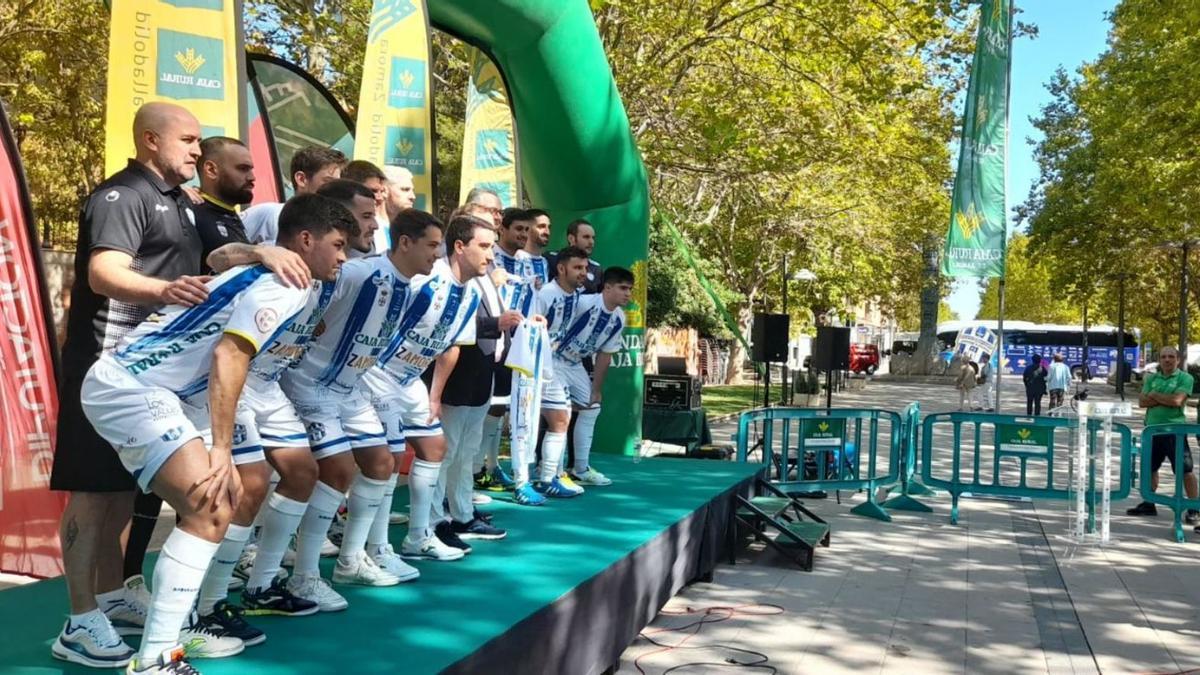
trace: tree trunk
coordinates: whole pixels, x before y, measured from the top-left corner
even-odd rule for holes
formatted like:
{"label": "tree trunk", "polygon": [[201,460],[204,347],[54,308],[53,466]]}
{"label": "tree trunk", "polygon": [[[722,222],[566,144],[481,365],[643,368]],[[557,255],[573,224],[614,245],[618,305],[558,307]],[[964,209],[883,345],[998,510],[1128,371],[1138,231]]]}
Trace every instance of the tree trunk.
{"label": "tree trunk", "polygon": [[938,267],[937,241],[927,240],[924,246],[925,265],[921,295],[920,328],[918,343],[913,355],[913,363],[910,370],[912,374],[927,375],[937,348],[937,318],[940,299],[940,279]]}
{"label": "tree trunk", "polygon": [[[742,365],[747,356],[741,341],[735,338],[731,347],[729,360],[727,364],[724,379],[724,384],[733,384],[737,382],[742,372]],[[753,319],[753,311],[749,305],[744,305],[735,309],[739,328],[743,336],[749,336]]]}

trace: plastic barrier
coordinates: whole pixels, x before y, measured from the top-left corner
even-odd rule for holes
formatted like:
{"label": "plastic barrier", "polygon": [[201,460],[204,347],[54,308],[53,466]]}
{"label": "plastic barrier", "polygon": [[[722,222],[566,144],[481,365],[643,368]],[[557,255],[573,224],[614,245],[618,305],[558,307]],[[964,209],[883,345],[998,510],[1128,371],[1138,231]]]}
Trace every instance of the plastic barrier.
{"label": "plastic barrier", "polygon": [[[875,488],[897,482],[900,476],[901,458],[905,436],[902,416],[894,411],[871,409],[836,409],[828,411],[818,409],[781,407],[747,411],[740,415],[738,437],[738,461],[746,461],[758,451],[772,483],[789,494],[822,490],[867,490],[867,501],[853,508],[852,513],[890,522],[890,514],[875,501]],[[750,444],[751,426],[756,428],[758,441]],[[880,452],[886,452],[886,471],[881,469]],[[881,449],[880,436],[888,440]]]}
{"label": "plastic barrier", "polygon": [[[944,489],[952,495],[951,523],[958,523],[958,500],[964,494],[1005,497],[1067,500],[1073,496],[1069,488],[1068,470],[1056,464],[1056,460],[1070,462],[1069,439],[1077,428],[1077,420],[1047,417],[1030,417],[995,414],[953,412],[928,415],[923,422],[921,432],[921,478],[926,486]],[[1120,438],[1118,485],[1109,498],[1114,501],[1129,497],[1132,485],[1132,431],[1123,424],[1113,422],[1113,430]],[[1091,463],[1087,503],[1090,519],[1094,527],[1094,509],[1101,497],[1095,486],[1099,464],[1093,459]],[[944,446],[935,457],[935,440],[948,429],[952,433],[949,474],[942,465]],[[1094,453],[1102,421],[1088,420],[1089,455]],[[1039,486],[1030,484],[1029,466],[1031,462],[1044,465],[1044,479]],[[1019,469],[1016,485],[1002,479],[1012,477],[1004,468],[1006,460],[1015,460]],[[964,443],[968,454],[967,467],[963,466]],[[984,429],[989,429],[990,445],[985,444]],[[971,428],[964,440],[964,426]],[[990,463],[985,460],[984,453],[990,453]]]}
{"label": "plastic barrier", "polygon": [[[1181,520],[1185,511],[1189,509],[1200,509],[1200,499],[1187,498],[1184,487],[1184,471],[1175,472],[1173,492],[1169,495],[1158,494],[1151,488],[1153,436],[1175,436],[1175,447],[1174,466],[1182,466],[1187,436],[1200,434],[1200,424],[1164,424],[1147,426],[1143,429],[1140,438],[1139,462],[1140,466],[1139,489],[1143,500],[1151,503],[1168,507],[1173,510],[1173,530],[1176,541],[1181,543],[1186,540]],[[1179,442],[1182,437],[1184,443]]]}
{"label": "plastic barrier", "polygon": [[[903,439],[902,467],[900,473],[901,494],[882,502],[885,507],[894,509],[921,512],[931,512],[931,508],[917,500],[913,496],[933,495],[934,491],[922,484],[916,475],[919,443],[920,419],[920,409],[917,401],[908,405],[902,413]],[[889,489],[895,486],[883,486]]]}

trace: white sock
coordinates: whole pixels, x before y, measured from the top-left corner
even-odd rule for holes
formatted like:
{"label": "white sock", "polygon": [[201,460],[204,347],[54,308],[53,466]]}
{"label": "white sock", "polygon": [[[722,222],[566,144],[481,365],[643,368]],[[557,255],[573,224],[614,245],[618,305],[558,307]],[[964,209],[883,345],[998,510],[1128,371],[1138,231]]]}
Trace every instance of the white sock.
{"label": "white sock", "polygon": [[274,494],[280,479],[278,472],[273,470],[270,478],[266,495],[267,497],[252,523],[252,531],[249,543],[255,543],[258,541],[267,509],[266,505]]}
{"label": "white sock", "polygon": [[377,514],[381,510],[387,513],[381,506],[383,495],[391,481],[372,479],[360,473],[353,482],[349,493],[348,508],[348,515],[338,560],[347,566],[355,561],[363,550]]}
{"label": "white sock", "polygon": [[260,510],[262,525],[259,535],[258,549],[246,589],[256,591],[268,587],[278,572],[282,559],[291,536],[295,534],[307,507],[307,503],[293,500],[283,496],[276,492],[272,492],[267,499],[265,507]]}
{"label": "white sock", "polygon": [[177,645],[184,622],[193,607],[201,583],[212,560],[220,545],[200,538],[175,527],[164,543],[154,569],[154,589],[138,657],[143,662],[155,659],[164,651]]}
{"label": "white sock", "polygon": [[297,534],[297,553],[294,571],[294,575],[319,574],[318,566],[320,553],[334,516],[343,498],[342,493],[322,481],[318,481],[310,498],[306,512],[301,520]]}
{"label": "white sock", "polygon": [[547,432],[543,439],[543,447],[542,460],[540,468],[540,481],[548,482],[558,475],[560,463],[566,447],[566,432]]}
{"label": "white sock", "polygon": [[587,470],[589,465],[590,454],[596,421],[600,413],[600,408],[591,408],[578,411],[574,431],[574,470],[577,475]]}
{"label": "white sock", "polygon": [[503,416],[497,417],[488,414],[485,418],[481,443],[485,458],[484,467],[489,473],[497,466]]}
{"label": "white sock", "polygon": [[370,528],[367,539],[367,551],[371,554],[377,553],[380,549],[388,544],[389,527],[392,501],[397,484],[398,474],[392,474],[386,482],[383,493],[380,506]]}
{"label": "white sock", "polygon": [[409,513],[409,538],[417,542],[427,536],[431,512],[431,505],[435,488],[442,463],[417,459],[413,462],[409,477],[410,506]]}
{"label": "white sock", "polygon": [[233,571],[250,536],[252,527],[239,525],[231,523],[213,558],[201,586],[197,609],[200,616],[206,616],[212,613],[216,603],[226,598]]}

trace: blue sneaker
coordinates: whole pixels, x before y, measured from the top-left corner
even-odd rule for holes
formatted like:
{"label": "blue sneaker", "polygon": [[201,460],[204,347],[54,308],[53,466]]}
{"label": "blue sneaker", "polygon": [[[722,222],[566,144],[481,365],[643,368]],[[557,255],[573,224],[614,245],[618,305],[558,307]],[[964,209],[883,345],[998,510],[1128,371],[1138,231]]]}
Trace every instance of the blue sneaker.
{"label": "blue sneaker", "polygon": [[487,489],[491,491],[506,491],[515,489],[515,482],[498,464],[492,470],[489,476],[489,480]]}
{"label": "blue sneaker", "polygon": [[515,501],[517,504],[531,506],[540,506],[545,503],[546,498],[534,488],[532,484],[528,483],[515,490]]}
{"label": "blue sneaker", "polygon": [[557,476],[548,482],[538,482],[534,484],[536,490],[546,497],[559,498],[570,498],[578,496],[578,493],[570,489],[561,482]]}

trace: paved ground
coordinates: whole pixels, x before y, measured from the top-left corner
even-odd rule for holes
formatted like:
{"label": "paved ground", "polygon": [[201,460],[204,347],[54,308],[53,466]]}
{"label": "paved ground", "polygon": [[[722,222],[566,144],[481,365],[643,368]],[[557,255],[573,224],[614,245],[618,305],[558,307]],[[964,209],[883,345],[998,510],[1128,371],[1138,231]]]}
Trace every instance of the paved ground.
{"label": "paved ground", "polygon": [[[883,523],[848,513],[864,496],[843,494],[841,506],[833,499],[806,502],[833,525],[832,547],[818,550],[814,572],[800,572],[772,551],[753,547],[742,555],[738,565],[720,567],[713,582],[693,585],[674,598],[644,634],[666,644],[678,644],[696,628],[677,633],[666,629],[694,623],[698,616],[676,614],[714,607],[741,607],[731,619],[706,625],[681,648],[667,651],[639,639],[624,655],[621,671],[659,674],[675,666],[698,662],[711,664],[672,671],[689,673],[728,672],[732,659],[745,664],[760,658],[728,647],[758,651],[781,673],[1183,673],[1200,667],[1199,587],[1189,583],[1200,559],[1199,536],[1188,531],[1189,543],[1176,544],[1170,535],[1168,511],[1154,519],[1132,519],[1122,514],[1135,498],[1114,505],[1113,542],[1105,547],[1076,547],[1066,536],[1070,519],[1064,501],[1019,502],[963,499],[959,525],[949,524],[949,496],[927,498],[933,514],[892,511],[893,523]],[[957,394],[951,387],[875,382],[863,390],[839,395],[834,405],[901,408],[908,401],[919,400],[923,414],[957,409]],[[1017,380],[1005,388],[1004,411],[1024,412],[1024,400]],[[713,429],[717,441],[729,439],[736,429],[729,422]],[[1110,388],[1094,385],[1091,399],[1113,399]],[[716,611],[709,620],[730,614]]]}

